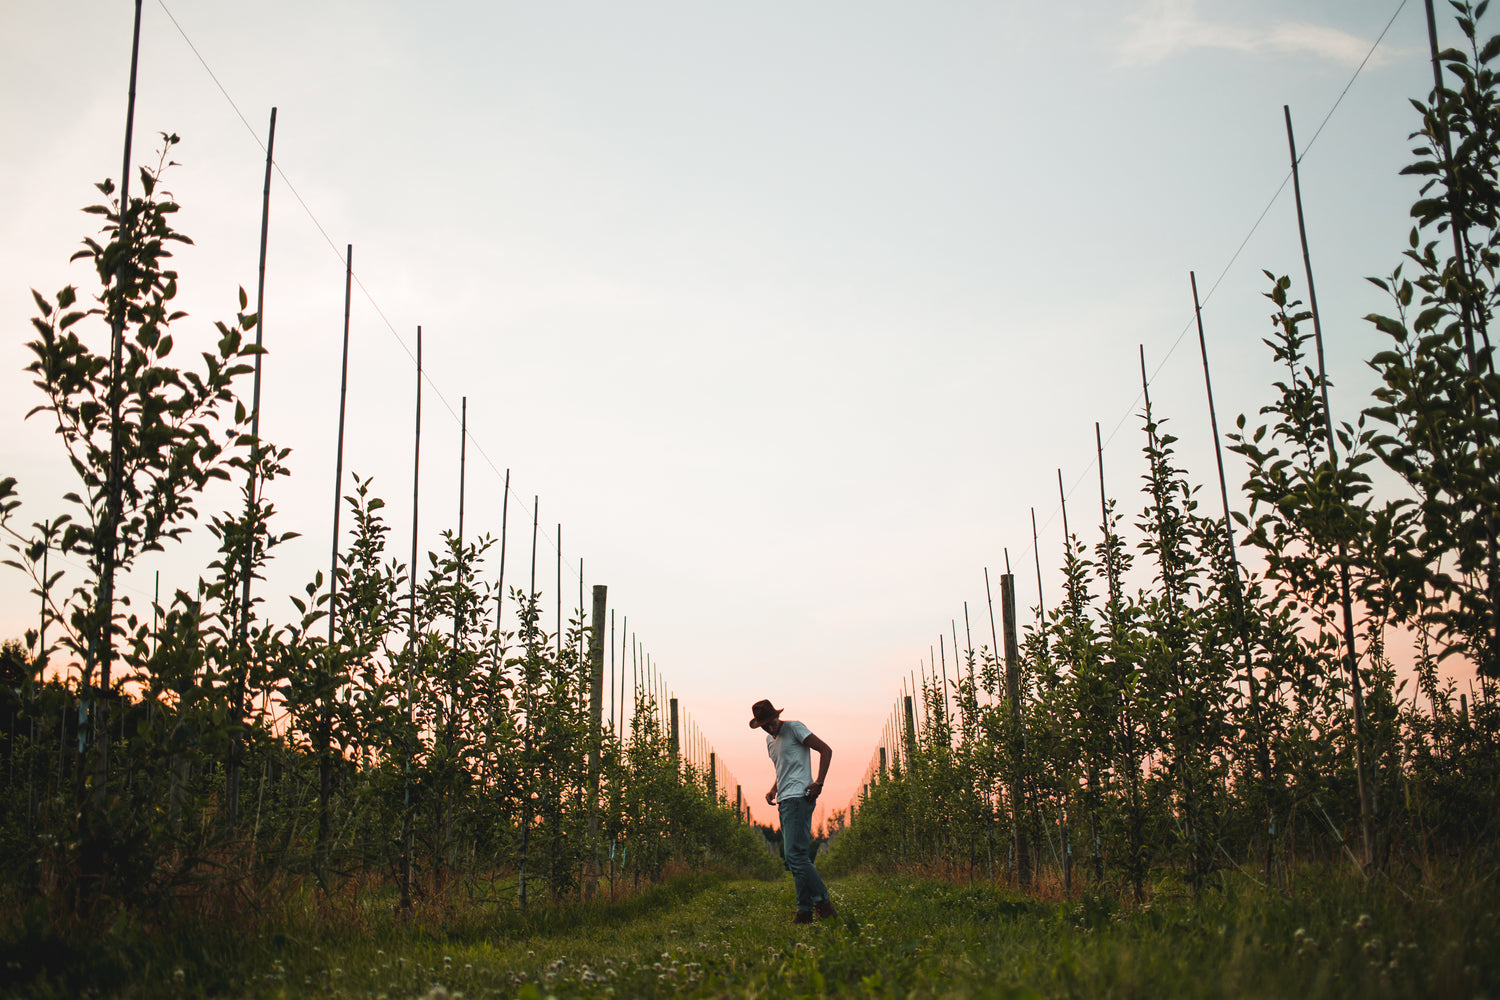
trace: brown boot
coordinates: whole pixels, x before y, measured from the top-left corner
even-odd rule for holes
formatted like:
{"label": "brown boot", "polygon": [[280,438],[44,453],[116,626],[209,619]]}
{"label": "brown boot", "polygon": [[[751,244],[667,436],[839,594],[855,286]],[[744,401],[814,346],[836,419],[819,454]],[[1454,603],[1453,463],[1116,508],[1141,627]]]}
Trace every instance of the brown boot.
{"label": "brown boot", "polygon": [[830,901],[825,900],[816,904],[814,912],[817,919],[824,920],[832,918],[837,915],[836,911]]}
{"label": "brown boot", "polygon": [[808,911],[800,910],[796,910],[792,920],[792,924],[805,924],[813,922],[813,913]]}

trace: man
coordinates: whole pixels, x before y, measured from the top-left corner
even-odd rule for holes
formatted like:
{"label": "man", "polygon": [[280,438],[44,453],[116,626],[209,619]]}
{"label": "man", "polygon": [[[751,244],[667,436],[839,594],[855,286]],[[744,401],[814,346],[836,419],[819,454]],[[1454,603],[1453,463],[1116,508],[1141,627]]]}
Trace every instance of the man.
{"label": "man", "polygon": [[[831,761],[832,749],[798,721],[780,719],[782,709],[775,708],[769,700],[760,700],[752,706],[751,728],[762,728],[767,733],[767,750],[775,768],[776,780],[766,797],[767,804],[779,806],[785,862],[794,879],[797,909],[792,923],[810,923],[814,918],[827,919],[836,915],[825,886],[810,858],[812,815]],[[819,753],[818,777],[813,781],[810,765],[810,750]]]}

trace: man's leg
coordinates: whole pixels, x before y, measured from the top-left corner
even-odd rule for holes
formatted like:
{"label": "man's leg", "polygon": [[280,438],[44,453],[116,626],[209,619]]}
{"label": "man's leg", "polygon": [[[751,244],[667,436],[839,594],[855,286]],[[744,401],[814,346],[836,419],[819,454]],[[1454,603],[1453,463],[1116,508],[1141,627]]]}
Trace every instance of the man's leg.
{"label": "man's leg", "polygon": [[827,891],[810,858],[811,836],[811,822],[814,804],[804,798],[799,797],[782,801],[779,808],[782,827],[785,861],[793,876],[797,899],[797,910],[810,914],[817,905],[828,901]]}

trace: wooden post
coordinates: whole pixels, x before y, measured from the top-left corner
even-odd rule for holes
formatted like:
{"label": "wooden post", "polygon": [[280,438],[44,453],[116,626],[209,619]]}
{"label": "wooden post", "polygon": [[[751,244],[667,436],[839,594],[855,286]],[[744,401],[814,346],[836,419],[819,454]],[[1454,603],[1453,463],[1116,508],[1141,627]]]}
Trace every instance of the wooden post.
{"label": "wooden post", "polygon": [[903,696],[905,715],[905,740],[906,748],[905,755],[908,762],[908,769],[910,769],[915,750],[916,736],[915,718],[912,695]]}
{"label": "wooden post", "polygon": [[1009,792],[1012,816],[1012,841],[1018,882],[1024,888],[1030,885],[1030,866],[1024,827],[1022,788],[1021,776],[1024,762],[1025,742],[1022,726],[1019,647],[1017,639],[1017,624],[1014,576],[1008,572],[1001,577],[1002,602],[1002,618],[1005,635],[1005,682],[1012,728],[1011,741],[1011,778]]}
{"label": "wooden post", "polygon": [[681,754],[681,748],[679,728],[679,705],[677,697],[673,697],[669,699],[670,719],[670,754],[676,767],[680,771],[679,761]]}
{"label": "wooden post", "polygon": [[616,633],[615,618],[615,609],[610,608],[610,631],[609,686],[609,714],[611,732],[619,733],[615,725],[615,637]]}
{"label": "wooden post", "polygon": [[736,783],[736,815],[737,819],[743,820],[743,807],[742,786]]}
{"label": "wooden post", "polygon": [[710,751],[708,755],[709,762],[708,775],[708,786],[710,798],[717,801],[717,769],[716,752]]}
{"label": "wooden post", "polygon": [[[1347,544],[1341,537],[1338,543],[1341,612],[1346,652],[1346,665],[1351,687],[1356,757],[1356,777],[1361,809],[1361,824],[1365,868],[1369,869],[1377,865],[1376,822],[1379,812],[1378,790],[1370,779],[1366,759],[1365,717],[1362,683],[1358,668],[1358,653],[1355,638]],[[1291,160],[1298,225],[1308,289],[1309,306],[1312,316],[1330,469],[1336,469],[1338,462],[1337,444],[1328,396],[1324,357],[1324,345],[1309,253],[1300,187],[1299,164],[1288,105],[1283,105]]]}
{"label": "wooden post", "polygon": [[594,854],[593,875],[598,878],[599,796],[601,777],[601,745],[602,741],[604,622],[607,600],[607,586],[600,584],[592,587],[592,611],[590,619],[589,654],[591,683],[590,694],[591,744],[589,754],[590,808],[589,835]]}
{"label": "wooden post", "polygon": [[592,610],[590,618],[591,625],[588,646],[590,677],[590,713],[593,736],[591,751],[591,770],[594,774],[594,785],[597,794],[599,760],[603,728],[603,692],[604,621],[607,604],[607,585],[598,584],[592,587]]}

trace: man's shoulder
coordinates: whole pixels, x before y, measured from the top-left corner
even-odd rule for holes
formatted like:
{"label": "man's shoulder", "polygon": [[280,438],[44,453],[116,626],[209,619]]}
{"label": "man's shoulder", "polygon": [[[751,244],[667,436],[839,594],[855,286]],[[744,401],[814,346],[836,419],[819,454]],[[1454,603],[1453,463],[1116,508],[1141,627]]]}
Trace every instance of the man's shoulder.
{"label": "man's shoulder", "polygon": [[806,725],[796,720],[783,720],[783,731],[788,732],[797,743],[802,743],[809,734],[810,736],[810,731]]}

